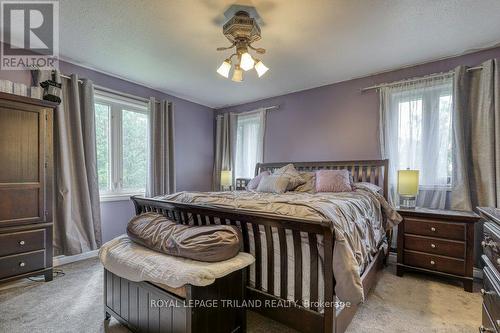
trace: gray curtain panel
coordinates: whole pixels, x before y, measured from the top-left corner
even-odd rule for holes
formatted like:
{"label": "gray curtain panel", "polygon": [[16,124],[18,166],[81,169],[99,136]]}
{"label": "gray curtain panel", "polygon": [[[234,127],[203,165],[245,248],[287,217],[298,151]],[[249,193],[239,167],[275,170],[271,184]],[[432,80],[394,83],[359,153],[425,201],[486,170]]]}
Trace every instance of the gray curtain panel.
{"label": "gray curtain panel", "polygon": [[97,249],[101,246],[101,223],[96,151],[94,102],[94,95],[93,82],[84,79],[80,84],[77,75],[72,75],[70,79],[62,78],[57,74],[58,81],[62,83],[62,101],[55,115],[55,185],[56,191],[54,233],[54,254],[59,255],[73,255]]}
{"label": "gray curtain panel", "polygon": [[[453,144],[455,149],[453,183],[451,202],[452,209],[467,210],[472,210],[479,206],[500,207],[500,72],[498,60],[490,60],[482,64],[482,70],[467,72],[465,67],[461,66],[455,69],[454,95]],[[476,224],[474,249],[476,266],[480,266],[482,231],[482,224]]]}
{"label": "gray curtain panel", "polygon": [[149,103],[150,107],[149,132],[149,152],[148,177],[146,195],[150,197],[166,194],[174,193],[176,189],[175,177],[174,150],[174,112],[172,104],[164,100],[158,102],[155,98],[151,98]]}
{"label": "gray curtain panel", "polygon": [[[230,170],[234,171],[234,156],[236,128],[236,116],[229,113],[225,113],[216,116],[215,153],[213,175],[213,190],[217,191],[221,190],[220,181],[221,170]],[[233,184],[234,182],[234,175],[233,173]]]}
{"label": "gray curtain panel", "polygon": [[458,67],[455,71],[455,92],[454,143],[457,152],[455,164],[454,183],[451,200],[452,208],[457,209],[473,209],[478,206],[500,207],[500,67],[499,59],[486,61],[482,65],[482,70],[468,72],[462,67]]}

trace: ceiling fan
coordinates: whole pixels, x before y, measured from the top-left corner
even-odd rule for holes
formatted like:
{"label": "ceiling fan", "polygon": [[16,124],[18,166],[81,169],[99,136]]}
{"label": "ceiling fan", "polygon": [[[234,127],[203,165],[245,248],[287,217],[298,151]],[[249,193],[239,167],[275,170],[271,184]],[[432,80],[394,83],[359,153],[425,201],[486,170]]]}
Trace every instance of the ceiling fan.
{"label": "ceiling fan", "polygon": [[259,78],[266,73],[269,68],[265,66],[261,60],[252,56],[248,50],[252,50],[261,55],[265,53],[265,49],[252,46],[253,43],[261,39],[261,30],[255,18],[250,17],[250,15],[247,11],[241,10],[236,12],[232,18],[223,25],[223,33],[228,40],[232,43],[229,47],[218,47],[216,51],[223,51],[235,48],[235,52],[228,57],[224,61],[216,71],[225,78],[229,78],[229,74],[233,64],[233,58],[235,58],[232,81],[239,82],[243,82],[243,72],[255,68]]}

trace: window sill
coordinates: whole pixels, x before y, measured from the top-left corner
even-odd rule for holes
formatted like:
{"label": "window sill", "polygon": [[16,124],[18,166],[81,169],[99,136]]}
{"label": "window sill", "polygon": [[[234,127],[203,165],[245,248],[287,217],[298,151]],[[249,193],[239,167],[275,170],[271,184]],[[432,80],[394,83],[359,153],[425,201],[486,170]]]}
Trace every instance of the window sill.
{"label": "window sill", "polygon": [[131,196],[140,195],[144,196],[146,194],[143,192],[138,192],[134,193],[129,193],[109,194],[101,194],[100,197],[100,202],[106,202],[125,201],[129,201]]}

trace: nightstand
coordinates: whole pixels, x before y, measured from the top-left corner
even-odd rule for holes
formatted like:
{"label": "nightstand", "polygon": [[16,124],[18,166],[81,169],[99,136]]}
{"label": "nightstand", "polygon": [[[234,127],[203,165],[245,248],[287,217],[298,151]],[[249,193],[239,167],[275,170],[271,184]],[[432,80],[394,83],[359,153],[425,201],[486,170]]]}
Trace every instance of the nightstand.
{"label": "nightstand", "polygon": [[398,225],[397,258],[397,275],[402,276],[405,271],[414,271],[433,274],[462,281],[466,291],[472,292],[473,278],[474,225],[481,217],[473,212],[463,211],[437,210],[421,208],[411,209],[401,209],[397,211],[403,216],[403,222]]}

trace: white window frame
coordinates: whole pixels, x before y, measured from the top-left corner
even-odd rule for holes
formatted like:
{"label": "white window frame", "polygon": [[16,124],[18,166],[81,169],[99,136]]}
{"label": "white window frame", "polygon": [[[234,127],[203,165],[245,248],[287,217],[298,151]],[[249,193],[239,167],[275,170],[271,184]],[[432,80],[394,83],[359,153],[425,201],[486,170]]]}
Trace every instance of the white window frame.
{"label": "white window frame", "polygon": [[[129,200],[130,196],[135,195],[145,195],[145,189],[129,190],[123,190],[123,169],[122,116],[123,110],[131,111],[149,115],[149,108],[148,103],[139,101],[116,94],[103,91],[95,90],[94,103],[107,105],[110,109],[109,144],[109,168],[110,186],[111,190],[105,191],[100,191],[100,201],[112,201]],[[149,127],[149,116],[148,118],[148,129]]]}

